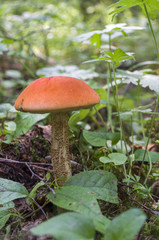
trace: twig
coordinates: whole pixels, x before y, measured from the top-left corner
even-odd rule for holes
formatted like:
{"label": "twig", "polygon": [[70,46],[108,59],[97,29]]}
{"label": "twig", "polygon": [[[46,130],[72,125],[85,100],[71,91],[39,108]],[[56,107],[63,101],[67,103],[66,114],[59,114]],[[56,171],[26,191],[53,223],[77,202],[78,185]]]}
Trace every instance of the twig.
{"label": "twig", "polygon": [[[29,213],[23,216],[24,219],[25,217],[25,219],[33,215],[33,212]],[[42,209],[50,202],[46,200],[45,202],[41,207]],[[40,209],[39,208],[34,210],[34,214],[38,212]]]}
{"label": "twig", "polygon": [[124,190],[121,191],[124,191],[126,194],[127,192],[127,194],[130,198],[131,200],[135,202],[135,203],[139,205],[145,209],[150,213],[154,215],[159,215],[159,212],[157,211],[155,211],[149,208],[143,204],[139,202],[132,197],[131,196],[129,193]]}
{"label": "twig", "polygon": [[[12,163],[22,164],[27,165],[25,164],[34,165],[44,165],[52,167],[52,163],[44,163],[34,162],[18,161],[10,159],[4,158],[0,158],[0,162],[4,162],[5,164],[5,162]],[[74,161],[71,161],[71,167],[72,167],[77,170],[81,170],[82,168],[81,164],[78,163]],[[51,159],[51,156],[48,156],[44,159],[49,160]],[[52,169],[51,171],[53,171]]]}
{"label": "twig", "polygon": [[39,169],[39,170],[43,170],[51,173],[53,172],[53,170],[39,166],[35,165],[33,165],[33,167]]}
{"label": "twig", "polygon": [[53,191],[53,187],[52,189],[45,181],[47,180],[44,180],[39,176],[33,172],[29,165],[26,163],[26,165],[30,171],[32,175],[31,179],[32,178],[35,176],[36,177],[46,185],[49,190],[53,193],[54,197],[56,197],[56,194],[54,190]]}
{"label": "twig", "polygon": [[34,198],[31,198],[33,201],[38,207],[42,212],[44,215],[46,219],[48,219],[45,212],[42,207],[38,204]]}
{"label": "twig", "polygon": [[43,165],[52,166],[52,164],[50,163],[45,163],[31,162],[26,162],[18,161],[10,159],[4,158],[0,158],[0,162],[4,162],[13,163],[22,164],[37,165]]}

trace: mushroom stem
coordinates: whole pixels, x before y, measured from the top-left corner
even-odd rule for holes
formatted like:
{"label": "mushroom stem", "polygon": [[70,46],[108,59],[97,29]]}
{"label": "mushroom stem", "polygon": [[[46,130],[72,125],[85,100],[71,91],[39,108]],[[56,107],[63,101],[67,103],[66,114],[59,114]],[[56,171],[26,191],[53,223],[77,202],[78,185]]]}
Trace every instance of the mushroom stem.
{"label": "mushroom stem", "polygon": [[68,128],[68,117],[67,113],[63,112],[59,112],[57,113],[53,113],[51,114],[52,118],[52,134],[51,153],[51,159],[53,166],[55,180],[62,177],[66,177],[65,178],[61,180],[57,180],[58,185],[61,186],[65,183],[67,179],[69,179],[72,175],[70,159],[69,148]]}

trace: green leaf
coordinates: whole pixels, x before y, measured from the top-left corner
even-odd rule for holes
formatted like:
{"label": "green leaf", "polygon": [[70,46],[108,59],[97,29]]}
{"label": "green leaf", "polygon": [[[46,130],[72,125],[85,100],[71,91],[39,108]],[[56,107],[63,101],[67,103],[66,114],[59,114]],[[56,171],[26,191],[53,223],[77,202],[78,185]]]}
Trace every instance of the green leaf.
{"label": "green leaf", "polygon": [[133,58],[134,60],[134,57],[129,54],[125,53],[122,49],[119,48],[115,50],[114,53],[114,59],[120,61],[121,61]]}
{"label": "green leaf", "polygon": [[0,179],[0,204],[3,204],[19,198],[23,198],[27,196],[28,194],[28,192],[26,188],[21,184],[20,183],[5,179],[1,178]]}
{"label": "green leaf", "polygon": [[18,136],[25,133],[36,123],[41,120],[45,119],[48,115],[49,114],[33,114],[29,113],[17,112],[17,116],[15,120],[16,125],[19,126],[16,129],[15,136]]}
{"label": "green leaf", "polygon": [[[146,5],[148,13],[151,19],[153,20],[158,18],[159,6],[159,1],[157,0],[147,0],[145,1],[144,2],[145,6]],[[144,6],[143,5],[139,5],[142,9],[145,16],[147,17]]]}
{"label": "green leaf", "polygon": [[86,216],[79,213],[76,213],[72,212],[70,213],[65,213],[58,216],[52,218],[42,223],[36,227],[31,229],[31,232],[37,236],[50,235],[54,237],[58,240],[93,240],[94,238],[95,233],[95,229],[93,224],[90,218]]}
{"label": "green leaf", "polygon": [[38,188],[45,185],[45,183],[41,181],[42,182],[38,182],[31,191],[28,195],[26,200],[27,204],[29,204],[29,200],[32,198],[35,198],[36,196],[36,192]]}
{"label": "green leaf", "polygon": [[15,202],[12,201],[8,202],[2,205],[4,206],[0,207],[0,212],[3,211],[5,211],[9,209],[14,208],[14,203]]}
{"label": "green leaf", "polygon": [[130,59],[134,59],[135,58],[131,55],[133,54],[128,53],[130,54],[124,52],[122,49],[119,48],[115,50],[113,54],[112,52],[107,50],[106,52],[105,50],[103,54],[100,58],[99,56],[99,60],[103,60],[114,63],[116,66],[117,68],[120,64],[120,62]]}
{"label": "green leaf", "polygon": [[14,121],[10,121],[6,122],[5,120],[4,127],[5,125],[5,131],[6,129],[8,133],[14,132],[16,129],[16,123]]}
{"label": "green leaf", "polygon": [[9,44],[13,44],[14,42],[12,39],[6,38],[2,40],[1,39],[1,43]]}
{"label": "green leaf", "polygon": [[107,226],[105,233],[104,240],[132,240],[139,231],[143,225],[146,219],[146,217],[142,210],[138,209],[131,209],[127,211],[114,218]]}
{"label": "green leaf", "polygon": [[69,122],[69,127],[72,128],[73,128],[77,123],[78,122],[82,120],[89,114],[90,110],[91,109],[83,109],[81,110],[82,111],[76,112],[70,117]]}
{"label": "green leaf", "polygon": [[6,140],[4,140],[1,142],[8,144],[10,144],[12,142],[13,138],[13,136],[9,134],[6,134],[5,137]]}
{"label": "green leaf", "polygon": [[94,192],[94,196],[95,198],[114,203],[118,203],[117,190],[117,180],[114,174],[111,173],[106,171],[98,170],[93,170],[89,171],[82,172],[79,174],[77,174],[70,178],[64,185],[65,186],[69,186],[71,185],[85,187]]}
{"label": "green leaf", "polygon": [[101,35],[99,34],[94,34],[91,38],[91,42],[92,46],[94,43],[98,49],[99,48],[101,47]]}
{"label": "green leaf", "polygon": [[95,132],[84,130],[83,133],[83,135],[86,141],[93,146],[99,147],[101,146],[105,146],[107,140],[111,140],[113,145],[117,143],[120,139],[120,133],[109,133],[101,131],[97,132]]}
{"label": "green leaf", "polygon": [[97,93],[100,97],[100,99],[105,100],[106,103],[108,99],[107,95],[107,91],[106,90],[102,88],[98,88],[96,92],[97,92]]}
{"label": "green leaf", "polygon": [[145,4],[149,15],[152,20],[156,19],[158,16],[159,7],[159,3],[158,0],[144,0],[146,1],[140,0],[131,0],[129,1],[125,0],[121,0],[116,3],[111,5],[111,6],[108,7],[110,8],[114,8],[114,7],[118,9],[116,9],[109,13],[109,14],[113,14],[114,15],[118,14],[124,10],[132,7],[137,6],[141,7],[145,16],[147,17],[145,11],[143,3],[144,4]]}
{"label": "green leaf", "polygon": [[97,201],[95,197],[94,196],[94,192],[93,192],[88,188],[86,188],[78,186],[65,186],[61,188],[56,190],[56,199],[52,193],[49,193],[47,196],[50,201],[61,208],[82,213],[87,216],[91,218],[94,223],[96,229],[101,232],[104,232],[105,226],[108,224],[109,220],[105,217],[102,214]]}
{"label": "green leaf", "polygon": [[[145,150],[141,149],[137,149],[135,152],[135,160],[138,161],[142,161],[144,156]],[[152,162],[159,162],[159,153],[157,152],[155,152],[149,151],[149,154]],[[146,152],[145,160],[143,161],[148,162],[149,162],[148,152],[147,154]]]}
{"label": "green leaf", "polygon": [[126,84],[132,83],[137,86],[140,85],[145,88],[148,87],[150,88],[150,90],[154,91],[158,93],[159,93],[159,84],[158,86],[159,77],[158,75],[150,74],[143,74],[143,72],[141,71],[134,71],[134,72],[118,70],[117,73],[117,77],[121,78],[123,83],[128,83]]}
{"label": "green leaf", "polygon": [[125,154],[119,153],[112,153],[108,155],[108,157],[103,156],[102,158],[101,156],[99,160],[103,163],[105,164],[108,163],[114,163],[116,165],[121,165],[125,163],[127,159],[127,156],[123,155]]}
{"label": "green leaf", "polygon": [[119,2],[113,4],[108,7],[108,9],[113,8],[118,8],[116,9],[109,13],[109,14],[113,14],[114,15],[118,14],[124,10],[138,5],[141,4],[142,4],[142,0],[128,0],[130,1],[125,0],[122,0],[118,1]]}
{"label": "green leaf", "polygon": [[9,218],[10,218],[11,214],[6,211],[1,211],[0,214],[0,229],[2,229],[5,225]]}
{"label": "green leaf", "polygon": [[10,104],[8,103],[2,103],[4,104],[0,104],[0,112],[5,112],[7,114],[9,112],[16,112],[15,108]]}

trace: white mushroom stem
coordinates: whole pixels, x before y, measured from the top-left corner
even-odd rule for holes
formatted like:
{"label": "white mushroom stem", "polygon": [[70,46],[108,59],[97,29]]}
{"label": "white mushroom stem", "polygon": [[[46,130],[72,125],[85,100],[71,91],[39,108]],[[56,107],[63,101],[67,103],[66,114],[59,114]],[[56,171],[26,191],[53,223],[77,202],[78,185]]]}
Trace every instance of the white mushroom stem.
{"label": "white mushroom stem", "polygon": [[53,166],[54,175],[55,179],[57,179],[61,177],[65,178],[61,180],[57,180],[58,185],[61,186],[65,183],[67,179],[69,179],[72,175],[70,159],[69,148],[68,128],[68,117],[67,113],[61,112],[59,113],[52,113],[52,134],[51,153],[51,159]]}

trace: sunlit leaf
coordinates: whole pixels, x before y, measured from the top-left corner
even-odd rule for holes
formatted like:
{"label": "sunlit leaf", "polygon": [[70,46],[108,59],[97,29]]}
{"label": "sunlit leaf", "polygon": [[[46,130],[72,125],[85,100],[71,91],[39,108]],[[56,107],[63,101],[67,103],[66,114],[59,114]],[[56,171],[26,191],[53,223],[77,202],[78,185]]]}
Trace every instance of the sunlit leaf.
{"label": "sunlit leaf", "polygon": [[146,1],[140,0],[131,0],[129,1],[125,0],[121,0],[116,3],[115,3],[108,7],[111,8],[115,8],[113,7],[118,8],[109,13],[114,15],[118,14],[124,10],[132,7],[137,6],[141,7],[145,16],[147,16],[145,12],[145,9],[143,4],[145,4],[147,8],[149,15],[152,20],[156,19],[158,16],[159,7],[159,3],[158,0],[144,0]]}
{"label": "sunlit leaf", "polygon": [[111,62],[115,64],[117,68],[120,64],[120,62],[130,59],[134,59],[134,56],[133,58],[132,54],[124,52],[122,49],[119,48],[115,50],[113,54],[110,50],[109,52],[109,50],[105,51],[104,52],[100,58],[99,56],[99,60],[102,61],[104,60],[105,61]]}

